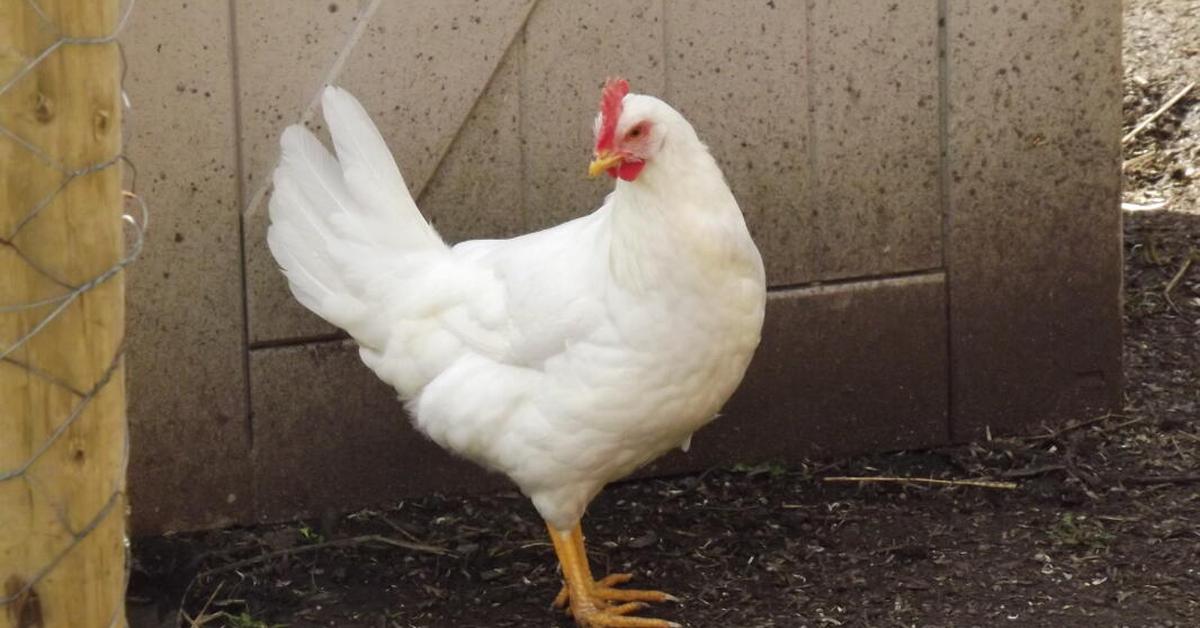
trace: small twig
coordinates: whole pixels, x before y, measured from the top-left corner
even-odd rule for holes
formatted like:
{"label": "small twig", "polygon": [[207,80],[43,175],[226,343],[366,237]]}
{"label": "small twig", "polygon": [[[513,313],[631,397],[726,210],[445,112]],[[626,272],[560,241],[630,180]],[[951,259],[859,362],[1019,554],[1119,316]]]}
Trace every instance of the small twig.
{"label": "small twig", "polygon": [[909,483],[945,486],[963,486],[994,489],[1014,490],[1018,488],[1017,483],[982,480],[949,480],[930,478],[916,478],[881,476],[829,476],[821,479],[826,482],[882,483]]}
{"label": "small twig", "polygon": [[1104,433],[1114,432],[1119,431],[1127,427],[1144,422],[1148,419],[1144,416],[1131,419],[1110,427],[1103,428],[1101,431]]}
{"label": "small twig", "polygon": [[1121,481],[1139,484],[1177,484],[1200,483],[1200,474],[1181,474],[1177,475],[1158,475],[1136,476],[1127,476],[1119,478]]}
{"label": "small twig", "polygon": [[1186,432],[1179,432],[1178,435],[1198,443],[1200,443],[1200,435],[1193,434]]}
{"label": "small twig", "polygon": [[1143,517],[1112,515],[1095,515],[1094,518],[1104,521],[1123,523],[1139,522],[1143,521]]}
{"label": "small twig", "polygon": [[1180,313],[1180,311],[1170,296],[1172,292],[1185,275],[1197,257],[1196,251],[1193,247],[1188,253],[1180,267],[1171,279],[1166,285],[1163,292],[1165,299],[1176,313]]}
{"label": "small twig", "polygon": [[186,612],[186,604],[188,600],[190,592],[198,580],[194,576],[185,588],[180,598],[178,608],[176,614],[176,623],[175,628],[183,628],[185,620],[187,621],[187,626],[194,628],[195,621]]}
{"label": "small twig", "polygon": [[1120,140],[1123,146],[1131,141],[1158,118],[1171,108],[1185,96],[1197,85],[1194,81],[1187,85],[1169,99],[1157,110],[1148,117],[1138,124]]}
{"label": "small twig", "polygon": [[[218,583],[195,618],[185,615],[189,622],[189,628],[202,628],[208,621],[207,610],[213,602],[215,598],[219,593],[225,583]],[[182,611],[182,605],[180,610]]]}
{"label": "small twig", "polygon": [[929,548],[928,547],[909,543],[910,544],[894,544],[887,546],[874,549],[867,553],[874,555],[881,554],[890,554],[899,552],[903,550],[914,550],[928,552]]}
{"label": "small twig", "polygon": [[337,547],[370,543],[378,543],[415,551],[440,555],[455,555],[452,551],[445,548],[419,543],[414,543],[374,534],[329,541],[269,552],[257,556],[216,567],[198,573],[195,579],[201,579],[205,577],[239,569],[264,562],[276,558],[310,552],[331,547]]}
{"label": "small twig", "polygon": [[390,527],[396,532],[406,537],[410,541],[416,543],[420,543],[418,539],[412,534],[391,520],[383,514],[379,513],[375,517]]}
{"label": "small twig", "polygon": [[1066,471],[1066,466],[1059,464],[1050,464],[1036,467],[1029,467],[1018,469],[1011,469],[1003,472],[999,475],[1006,478],[1026,478],[1033,477],[1056,471]]}
{"label": "small twig", "polygon": [[1122,172],[1125,172],[1132,168],[1141,166],[1143,162],[1150,161],[1157,152],[1156,150],[1152,150],[1122,161]]}
{"label": "small twig", "polygon": [[[1067,473],[1072,477],[1080,481],[1088,487],[1097,487],[1102,484],[1101,480],[1093,473],[1079,465],[1076,459],[1076,446],[1072,443],[1064,443],[1063,456]],[[1097,499],[1096,495],[1085,488],[1085,492],[1091,499]]]}
{"label": "small twig", "polygon": [[1055,440],[1067,433],[1105,421],[1115,416],[1120,416],[1111,413],[1107,413],[1097,417],[1080,422],[1068,425],[1048,434],[1022,437],[1018,437],[1016,440],[1037,442]]}

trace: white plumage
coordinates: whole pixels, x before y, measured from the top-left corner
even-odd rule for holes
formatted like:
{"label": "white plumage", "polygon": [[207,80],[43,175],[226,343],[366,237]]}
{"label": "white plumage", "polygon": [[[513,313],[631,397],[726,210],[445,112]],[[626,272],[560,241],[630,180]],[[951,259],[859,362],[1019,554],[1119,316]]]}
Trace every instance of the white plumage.
{"label": "white plumage", "polygon": [[380,134],[358,102],[346,91],[330,86],[322,102],[337,153],[336,159],[304,127],[292,126],[282,134],[282,161],[275,172],[268,242],[297,300],[356,339],[363,361],[404,398],[418,428],[442,446],[512,478],[553,528],[566,531],[580,519],[589,501],[605,485],[672,448],[686,445],[694,431],[712,419],[739,383],[759,341],[765,302],[763,263],[718,167],[687,121],[664,102],[646,95],[625,94],[614,133],[631,144],[624,158],[645,163],[633,180],[620,180],[599,210],[546,230],[511,239],[467,241],[449,248],[420,214]]}

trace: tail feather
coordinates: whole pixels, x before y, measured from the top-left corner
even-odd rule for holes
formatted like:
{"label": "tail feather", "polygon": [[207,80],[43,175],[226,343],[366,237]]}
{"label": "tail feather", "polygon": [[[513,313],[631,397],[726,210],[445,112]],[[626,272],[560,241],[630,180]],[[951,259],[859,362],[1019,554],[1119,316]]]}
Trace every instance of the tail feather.
{"label": "tail feather", "polygon": [[431,380],[468,351],[499,355],[506,350],[507,337],[503,332],[503,290],[490,270],[459,262],[419,212],[381,136],[359,103],[344,90],[329,87],[324,94],[324,111],[337,151],[337,159],[308,131],[299,125],[286,128],[281,140],[282,159],[274,175],[275,190],[269,206],[271,223],[267,237],[269,248],[286,275],[293,295],[308,309],[351,334],[360,345],[363,361],[407,398],[412,398]]}
{"label": "tail feather", "polygon": [[330,85],[324,92],[322,102],[344,178],[351,195],[359,204],[368,220],[377,228],[372,234],[380,243],[407,248],[420,248],[445,246],[436,232],[420,213],[385,142],[361,104],[348,91]]}
{"label": "tail feather", "polygon": [[355,334],[367,313],[362,298],[365,286],[355,281],[376,272],[381,251],[418,254],[448,250],[417,209],[380,134],[361,105],[346,91],[331,87],[324,93],[325,114],[339,155],[337,160],[310,131],[296,124],[286,129],[281,138],[282,158],[274,174],[275,189],[269,207],[271,223],[267,239],[270,250],[284,271],[294,295],[303,305],[332,323]]}
{"label": "tail feather", "polygon": [[285,130],[282,140],[283,157],[274,177],[275,188],[269,207],[271,223],[267,239],[270,250],[286,274],[293,293],[302,304],[335,325],[344,326],[352,322],[353,312],[362,306],[345,285],[340,262],[333,256],[339,237],[329,220],[329,213],[349,213],[353,209],[336,161],[312,134],[302,127],[294,126]]}

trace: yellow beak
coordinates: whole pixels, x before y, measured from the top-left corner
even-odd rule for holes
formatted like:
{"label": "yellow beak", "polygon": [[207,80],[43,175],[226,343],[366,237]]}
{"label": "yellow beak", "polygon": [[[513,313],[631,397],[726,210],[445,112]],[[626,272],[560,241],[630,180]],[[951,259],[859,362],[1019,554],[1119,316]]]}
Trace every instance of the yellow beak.
{"label": "yellow beak", "polygon": [[596,177],[600,175],[610,168],[621,163],[623,159],[621,155],[615,153],[605,152],[606,153],[597,154],[594,159],[589,163],[588,172],[589,177]]}

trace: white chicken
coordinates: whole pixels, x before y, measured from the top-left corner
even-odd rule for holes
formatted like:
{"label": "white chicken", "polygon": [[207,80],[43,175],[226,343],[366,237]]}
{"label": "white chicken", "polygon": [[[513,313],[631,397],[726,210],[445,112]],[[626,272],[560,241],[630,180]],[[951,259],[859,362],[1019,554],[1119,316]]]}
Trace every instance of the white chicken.
{"label": "white chicken", "polygon": [[675,599],[662,592],[617,589],[629,574],[592,579],[579,522],[592,498],[606,485],[673,448],[687,449],[693,433],[711,420],[739,384],[759,342],[765,307],[764,268],[741,212],[715,160],[682,115],[657,97],[630,93],[626,80],[606,83],[595,125],[595,151],[589,174],[606,173],[618,181],[598,210],[552,228],[507,240],[474,240],[448,247],[419,212],[382,137],[360,104],[345,90],[328,86],[321,101],[337,153],[336,160],[312,134],[297,124],[282,133],[282,160],[275,172],[268,243],[296,298],[317,315],[348,332],[359,345],[362,360],[404,400],[417,428],[441,446],[513,479],[547,523],[565,584],[557,599],[581,625],[663,628],[675,623],[628,615],[648,602]]}

